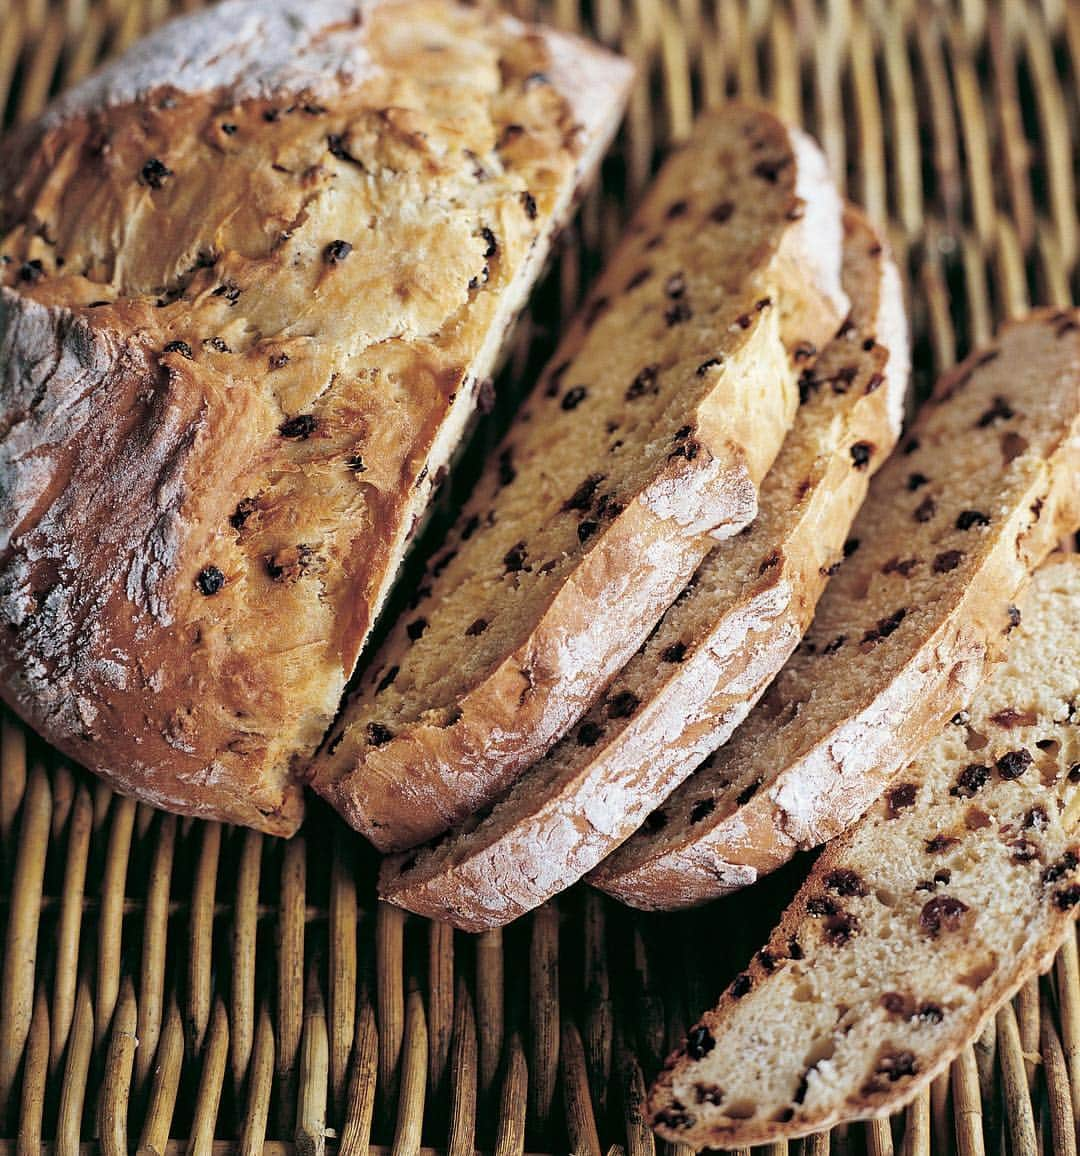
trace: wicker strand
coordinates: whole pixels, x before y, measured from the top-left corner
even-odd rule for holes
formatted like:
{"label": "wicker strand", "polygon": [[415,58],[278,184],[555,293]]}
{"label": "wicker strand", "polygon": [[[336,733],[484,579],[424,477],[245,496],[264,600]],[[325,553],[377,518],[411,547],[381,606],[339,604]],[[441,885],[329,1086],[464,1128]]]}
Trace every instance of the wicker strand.
{"label": "wicker strand", "polygon": [[577,1156],[602,1156],[590,1092],[585,1053],[580,1034],[575,1024],[569,1018],[564,1018],[561,1025],[560,1057],[563,1097],[567,1119],[567,1131],[573,1153]]}
{"label": "wicker strand", "polygon": [[464,979],[460,977],[455,998],[450,1075],[452,1084],[450,1120],[446,1156],[473,1156],[475,1149],[478,1069],[477,1034],[472,999]]}
{"label": "wicker strand", "polygon": [[526,1108],[528,1092],[528,1074],[524,1051],[519,1034],[515,1032],[507,1044],[507,1056],[498,1117],[498,1128],[494,1149],[494,1156],[520,1156],[524,1152]]}
{"label": "wicker strand", "polygon": [[143,949],[139,985],[137,1035],[139,1043],[135,1059],[135,1088],[140,1091],[144,1089],[160,1036],[164,1002],[168,914],[172,870],[177,829],[177,817],[167,814],[156,815],[157,827],[143,923]]}
{"label": "wicker strand", "polygon": [[427,1011],[429,1042],[429,1074],[430,1094],[437,1099],[441,1095],[451,1043],[454,1011],[454,931],[449,925],[431,922],[429,928]]}
{"label": "wicker strand", "polygon": [[14,1091],[15,1079],[30,1030],[33,1008],[38,934],[49,828],[51,797],[48,779],[43,768],[36,763],[30,771],[24,798],[2,966],[0,973],[0,1126],[8,1120]]}
{"label": "wicker strand", "polygon": [[128,1156],[127,1120],[137,1040],[136,1033],[137,1011],[133,983],[129,976],[123,980],[112,1020],[98,1106],[98,1135],[103,1156]]}
{"label": "wicker strand", "polygon": [[585,893],[583,927],[584,945],[583,949],[584,963],[583,986],[585,995],[584,1046],[591,1098],[598,1113],[603,1113],[607,1103],[607,1090],[610,1083],[613,1041],[613,1009],[610,990],[610,974],[608,965],[605,905],[598,894],[590,890]]}
{"label": "wicker strand", "polygon": [[203,1042],[210,1018],[212,1002],[212,946],[215,892],[221,844],[221,826],[215,822],[202,825],[198,860],[192,890],[189,918],[188,977],[185,1023],[189,1050],[193,1055],[201,1054]]}
{"label": "wicker strand", "polygon": [[982,1106],[979,1088],[978,1072],[974,1049],[970,1046],[963,1049],[951,1069],[956,1137],[958,1156],[983,1156],[984,1151]]}
{"label": "wicker strand", "polygon": [[201,1069],[187,1151],[188,1156],[211,1156],[220,1101],[228,1059],[229,1027],[224,1003],[219,996],[215,1000],[204,1042]]}
{"label": "wicker strand", "polygon": [[390,1116],[397,1101],[399,1060],[405,1028],[404,961],[404,938],[405,916],[401,910],[390,905],[381,903],[378,908],[376,924],[376,959],[378,982],[379,1067],[378,1080],[384,1114]]}
{"label": "wicker strand", "polygon": [[334,1120],[341,1120],[344,1109],[349,1060],[355,1031],[358,968],[357,938],[358,932],[358,907],[354,871],[354,840],[341,825],[335,829],[330,888],[329,980],[330,1076],[331,1100]]}
{"label": "wicker strand", "polygon": [[420,1151],[427,1082],[429,1040],[423,1003],[419,990],[409,990],[406,1002],[398,1109],[392,1151],[392,1156],[417,1156]]}
{"label": "wicker strand", "polygon": [[556,1085],[560,1048],[559,1025],[559,922],[557,905],[551,903],[537,910],[532,917],[532,934],[530,960],[529,1010],[530,1014],[530,1103],[538,1128],[546,1127],[550,1113]]}
{"label": "wicker strand", "polygon": [[278,1114],[280,1130],[287,1135],[291,1134],[294,1127],[296,1100],[296,1076],[295,1069],[303,1025],[304,959],[306,881],[306,861],[304,838],[297,836],[285,844],[280,877],[280,921],[278,927],[277,1037],[275,1051],[278,1085]]}
{"label": "wicker strand", "polygon": [[303,1021],[297,1080],[298,1090],[295,1136],[296,1156],[322,1156],[325,1146],[329,1067],[329,1038],[326,1015],[319,980],[317,960],[313,960],[309,969],[305,990]]}
{"label": "wicker strand", "polygon": [[231,1049],[230,1062],[234,1091],[239,1098],[248,1069],[254,1044],[255,1024],[255,991],[257,912],[263,838],[258,832],[248,831],[242,834],[242,846],[236,876],[231,959],[232,966],[230,1037]]}
{"label": "wicker strand", "polygon": [[[16,821],[26,787],[27,771],[26,746],[26,731],[5,709],[0,714],[0,863],[5,887],[9,886],[13,863],[12,848],[16,846],[15,833]],[[3,50],[0,48],[0,78],[2,74]],[[0,99],[4,96],[0,86]]]}
{"label": "wicker strand", "polygon": [[151,1076],[150,1096],[138,1149],[139,1156],[164,1156],[171,1129],[180,1082],[184,1053],[184,1037],[182,1019],[175,995],[170,1001],[166,1011]]}
{"label": "wicker strand", "polygon": [[50,1040],[48,1003],[43,986],[39,986],[35,998],[29,1033],[26,1044],[22,1077],[21,1100],[17,1137],[16,1156],[37,1156],[42,1150],[42,1125],[49,1066]]}
{"label": "wicker strand", "polygon": [[74,1011],[61,1086],[56,1128],[56,1156],[80,1156],[80,1144],[83,1111],[87,1089],[87,1082],[93,1046],[94,1018],[89,982],[85,976],[78,983]]}
{"label": "wicker strand", "polygon": [[1038,1151],[1032,1105],[1028,1091],[1019,1031],[1014,1010],[1009,1002],[998,1011],[996,1018],[1006,1117],[1009,1133],[1009,1152],[1014,1156],[1034,1156]]}
{"label": "wicker strand", "polygon": [[504,1010],[502,930],[496,929],[478,936],[476,940],[476,1014],[478,1030],[479,1088],[480,1103],[485,1106],[490,1103],[498,1074],[503,1050]]}
{"label": "wicker strand", "polygon": [[238,1148],[238,1156],[258,1156],[263,1151],[270,1110],[274,1065],[275,1044],[272,1020],[268,1006],[264,1002],[260,1007],[256,1025],[248,1077],[246,1110]]}
{"label": "wicker strand", "polygon": [[369,1149],[370,1135],[375,1106],[379,1048],[378,1036],[374,1012],[370,1004],[366,1002],[360,1006],[356,1019],[356,1036],[353,1050],[352,1067],[347,1093],[345,1116],[341,1132],[340,1151],[365,1156]]}
{"label": "wicker strand", "polygon": [[1062,1043],[1068,1072],[1074,1115],[1080,1119],[1080,965],[1075,934],[1070,934],[1066,939],[1058,954],[1056,962],[1057,993],[1059,1004]]}
{"label": "wicker strand", "polygon": [[1045,1074],[1049,1116],[1052,1135],[1052,1150],[1056,1156],[1077,1156],[1076,1127],[1063,1050],[1050,1007],[1044,1000],[1040,1022],[1040,1052]]}

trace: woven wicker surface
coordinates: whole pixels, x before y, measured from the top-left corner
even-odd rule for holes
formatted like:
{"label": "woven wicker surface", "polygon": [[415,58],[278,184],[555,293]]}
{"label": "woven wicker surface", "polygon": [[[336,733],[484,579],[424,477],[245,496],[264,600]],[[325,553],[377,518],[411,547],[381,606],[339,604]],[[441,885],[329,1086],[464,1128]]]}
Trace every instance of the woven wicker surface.
{"label": "woven wicker surface", "polygon": [[[682,1152],[654,1142],[641,1117],[644,1084],[664,1053],[746,959],[797,880],[798,866],[745,896],[677,917],[634,916],[581,888],[502,933],[468,938],[373,903],[373,857],[321,808],[292,842],[159,814],[118,796],[60,760],[8,717],[0,735],[0,895],[5,938],[0,979],[0,1152],[76,1151],[96,1139],[103,1151],[320,1151],[324,1142],[350,1152],[439,1150],[592,1154]],[[524,328],[507,380],[520,380],[576,303],[667,145],[687,134],[695,109],[736,93],[767,99],[818,135],[845,190],[888,226],[907,278],[916,345],[916,391],[1004,318],[1036,302],[1067,303],[1078,294],[1076,152],[1080,82],[1080,1],[995,5],[969,0],[947,5],[748,0],[552,0],[537,7],[523,0],[521,14],[588,31],[640,60],[643,74],[602,190],[588,199]],[[1073,936],[1048,977],[1030,983],[940,1081],[896,1120],[840,1130],[802,1142],[803,1152],[1075,1154],[1080,1090],[1080,974]],[[7,124],[33,117],[50,95],[169,15],[169,0],[0,0],[0,102]]]}

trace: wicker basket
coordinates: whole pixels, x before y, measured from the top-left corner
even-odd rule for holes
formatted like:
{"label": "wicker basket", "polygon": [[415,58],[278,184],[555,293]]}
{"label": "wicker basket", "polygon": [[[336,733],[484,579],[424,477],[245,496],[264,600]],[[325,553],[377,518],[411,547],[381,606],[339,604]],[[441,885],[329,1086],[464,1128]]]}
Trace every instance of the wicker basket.
{"label": "wicker basket", "polygon": [[[644,1085],[665,1052],[749,955],[798,879],[798,863],[745,896],[677,917],[637,917],[580,888],[505,931],[470,939],[373,902],[373,857],[321,807],[292,842],[160,814],[119,796],[65,763],[7,716],[0,735],[0,881],[6,934],[0,980],[0,1154],[51,1150],[72,1156],[96,1140],[104,1152],[220,1152],[421,1151],[421,1144],[452,1153],[654,1153],[658,1146],[642,1119]],[[578,300],[667,144],[686,135],[696,109],[736,93],[767,99],[821,139],[841,186],[888,227],[907,277],[916,342],[916,392],[1006,316],[1037,302],[1068,303],[1077,293],[1076,133],[1080,114],[1080,1],[939,4],[789,0],[553,0],[520,2],[521,14],[588,31],[641,61],[641,79],[602,189],[588,199],[523,330],[508,376],[521,381]],[[1049,977],[1029,983],[940,1080],[897,1119],[842,1129],[801,1142],[803,1152],[1075,1154],[1080,1090],[1080,985],[1076,941],[1071,935]],[[34,116],[50,95],[169,15],[170,0],[0,0],[0,102],[8,124]]]}

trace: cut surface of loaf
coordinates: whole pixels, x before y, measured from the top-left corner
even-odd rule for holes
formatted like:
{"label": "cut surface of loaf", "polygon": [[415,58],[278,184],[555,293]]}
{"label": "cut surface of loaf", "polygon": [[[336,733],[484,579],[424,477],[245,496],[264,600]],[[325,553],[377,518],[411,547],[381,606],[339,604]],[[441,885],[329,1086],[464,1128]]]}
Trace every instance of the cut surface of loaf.
{"label": "cut surface of loaf", "polygon": [[594,169],[616,126],[632,72],[628,64],[576,39],[442,0],[232,0],[168,25],[65,98],[0,151],[0,688],[7,702],[60,749],[146,802],[288,835],[301,819],[301,785],[295,780],[330,724],[357,656],[422,513],[581,181]]}
{"label": "cut surface of loaf", "polygon": [[687,145],[668,161],[603,276],[481,478],[445,547],[433,560],[413,602],[366,673],[314,767],[314,786],[381,849],[401,849],[432,837],[492,801],[575,721],[634,651],[717,539],[736,532],[755,515],[757,488],[792,421],[796,399],[794,365],[834,334],[847,303],[839,282],[841,206],[816,145],[763,110],[732,105],[701,120]]}
{"label": "cut surface of loaf", "polygon": [[803,382],[800,412],[761,488],[758,515],[749,531],[716,546],[649,638],[579,723],[512,787],[489,815],[422,850],[386,860],[379,880],[382,896],[411,910],[474,931],[509,922],[572,884],[624,840],[700,761],[728,737],[802,637],[865,493],[871,472],[885,459],[897,439],[910,362],[899,274],[881,239],[854,208],[845,214],[843,286],[852,303],[852,314]]}
{"label": "cut surface of loaf", "polygon": [[896,784],[853,829],[825,850],[766,946],[689,1035],[652,1088],[652,1121],[663,1136],[699,1147],[740,1147],[800,1135],[855,1118],[894,1112],[934,1078],[978,1032],[985,1019],[1031,975],[1046,968],[1080,904],[1080,716],[1080,558],[1050,558],[1027,590],[1005,662],[995,668],[968,711],[959,714],[899,775]]}
{"label": "cut surface of loaf", "polygon": [[898,451],[875,477],[844,552],[850,556],[828,586],[804,642],[728,744],[681,785],[653,819],[595,871],[591,879],[602,889],[637,907],[686,907],[750,883],[803,849],[826,841],[854,822],[885,789],[894,773],[969,698],[1014,625],[1014,601],[1032,570],[1058,541],[1080,524],[1080,312],[1043,310],[1003,328],[995,342],[944,376]]}

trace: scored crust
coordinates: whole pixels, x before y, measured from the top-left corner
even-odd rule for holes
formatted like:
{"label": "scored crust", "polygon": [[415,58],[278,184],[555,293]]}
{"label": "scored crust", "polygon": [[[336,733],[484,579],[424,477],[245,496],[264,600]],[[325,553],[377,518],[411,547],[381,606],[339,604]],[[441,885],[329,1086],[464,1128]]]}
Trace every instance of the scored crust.
{"label": "scored crust", "polygon": [[[415,912],[474,932],[511,921],[577,880],[627,837],[701,759],[730,735],[802,637],[865,492],[871,472],[888,456],[899,432],[897,415],[907,388],[909,355],[900,278],[890,254],[862,214],[850,207],[845,214],[843,286],[853,304],[850,318],[815,363],[813,390],[805,379],[800,412],[761,488],[759,512],[751,530],[715,547],[639,653],[632,658],[577,727],[522,776],[492,813],[415,854],[386,859],[380,877],[380,895]],[[854,447],[873,447],[866,462],[854,462]]]}
{"label": "scored crust", "polygon": [[898,783],[853,829],[826,848],[767,943],[672,1057],[651,1092],[651,1120],[665,1138],[699,1147],[732,1148],[780,1141],[862,1117],[891,1115],[929,1084],[979,1032],[983,1022],[1031,976],[1047,968],[1080,907],[1080,734],[1077,699],[1080,688],[1080,557],[1053,558],[1038,572],[1020,605],[1021,619],[1004,662],[993,670],[968,711],[958,714],[900,775]]}
{"label": "scored crust", "polygon": [[712,762],[689,777],[660,810],[663,818],[631,837],[591,878],[602,889],[633,906],[666,909],[692,905],[751,883],[802,849],[824,842],[851,825],[884,790],[894,773],[974,692],[989,662],[999,657],[1014,616],[1013,601],[1045,554],[1080,524],[1080,312],[1045,309],[1003,328],[996,342],[944,376],[898,453],[881,469],[851,533],[850,557],[824,594],[808,636],[749,718]]}
{"label": "scored crust", "polygon": [[686,147],[669,159],[618,251],[482,478],[443,551],[436,556],[413,601],[350,700],[315,765],[314,786],[382,850],[404,849],[436,835],[491,802],[575,722],[645,637],[716,540],[738,531],[755,513],[756,490],[791,422],[796,401],[791,360],[806,361],[833,335],[847,303],[839,283],[841,206],[816,146],[768,113],[735,104],[701,119]]}
{"label": "scored crust", "polygon": [[291,834],[303,813],[297,777],[334,716],[346,681],[404,552],[561,223],[616,129],[632,70],[600,48],[514,19],[438,0],[381,0],[367,3],[232,0],[166,26],[4,144],[0,164],[0,515],[0,694],[49,741],[123,790],[170,809]]}

